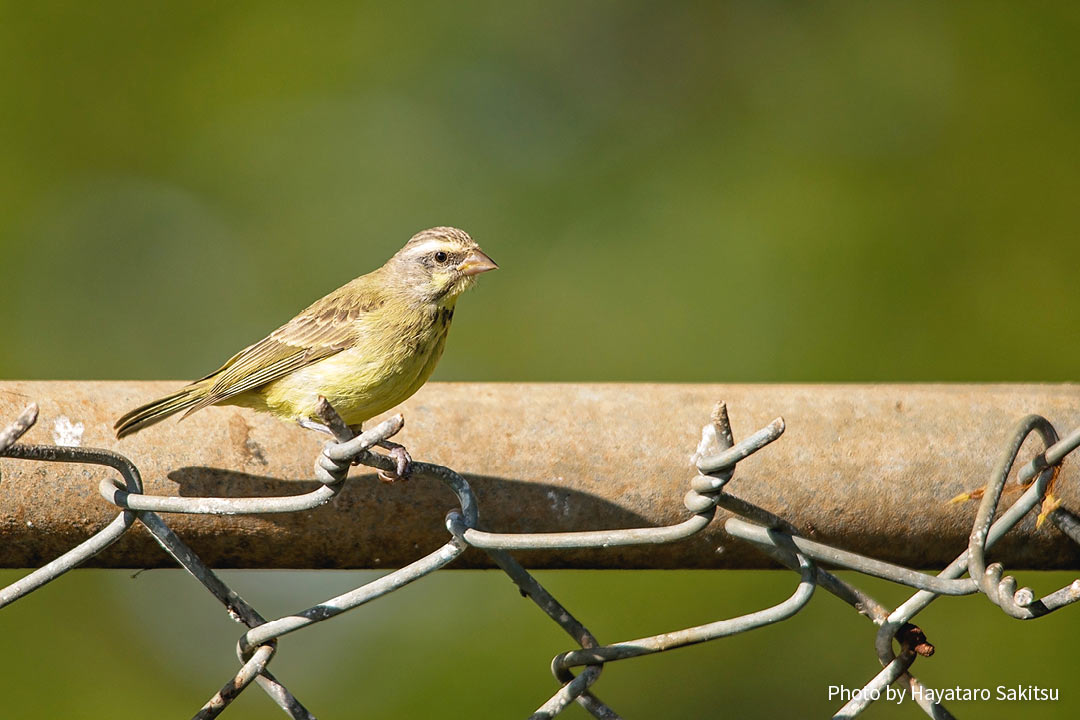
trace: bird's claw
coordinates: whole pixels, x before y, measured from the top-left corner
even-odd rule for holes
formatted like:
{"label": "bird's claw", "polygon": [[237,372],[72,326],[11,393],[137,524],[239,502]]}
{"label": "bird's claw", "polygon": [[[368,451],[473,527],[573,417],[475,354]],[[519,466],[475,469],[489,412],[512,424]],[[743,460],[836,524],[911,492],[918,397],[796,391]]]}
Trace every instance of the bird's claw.
{"label": "bird's claw", "polygon": [[382,441],[377,444],[389,451],[388,456],[395,461],[395,471],[391,472],[379,469],[377,473],[379,478],[383,482],[390,483],[400,480],[407,480],[411,472],[412,459],[406,448],[402,445],[389,441]]}
{"label": "bird's claw", "polygon": [[319,432],[327,435],[334,436],[332,429],[327,425],[306,417],[296,418],[296,423],[302,428]]}
{"label": "bird's claw", "polygon": [[[407,450],[403,445],[386,440],[382,440],[375,444],[388,450],[388,456],[395,461],[395,471],[389,471],[378,469],[377,476],[381,482],[390,483],[400,480],[407,480],[411,472],[412,459]],[[355,435],[361,434],[362,430],[362,425],[352,425],[348,428]],[[355,466],[361,464],[361,460],[357,458],[352,461]]]}

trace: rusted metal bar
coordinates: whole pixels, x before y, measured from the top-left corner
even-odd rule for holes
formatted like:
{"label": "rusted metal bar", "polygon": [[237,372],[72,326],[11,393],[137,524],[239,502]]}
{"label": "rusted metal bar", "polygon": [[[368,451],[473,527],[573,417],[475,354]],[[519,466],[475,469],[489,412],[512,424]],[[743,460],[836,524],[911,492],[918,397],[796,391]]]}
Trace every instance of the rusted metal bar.
{"label": "rusted metal bar", "polygon": [[[985,485],[1019,418],[1040,412],[1065,433],[1080,425],[1080,385],[796,385],[516,384],[432,383],[399,408],[406,426],[397,437],[417,460],[447,465],[467,477],[482,511],[479,528],[500,533],[558,532],[672,525],[694,517],[681,502],[696,473],[690,459],[713,404],[722,398],[729,405],[736,442],[783,415],[788,430],[780,439],[739,463],[727,490],[786,519],[806,538],[909,567],[941,568],[966,548],[978,503],[949,504],[949,499]],[[227,497],[299,495],[322,486],[312,465],[326,437],[248,410],[210,407],[182,422],[168,421],[117,443],[110,427],[129,408],[177,387],[175,382],[7,382],[0,382],[0,423],[17,417],[31,401],[40,406],[40,419],[19,442],[101,447],[125,454],[140,469],[147,494]],[[399,567],[448,542],[443,517],[458,501],[438,480],[423,478],[385,485],[368,468],[356,468],[334,501],[306,512],[251,516],[167,515],[169,525],[212,567]],[[97,493],[109,468],[0,458],[0,567],[36,567],[71,548],[116,518],[116,509]],[[773,566],[766,555],[723,531],[724,510],[705,530],[681,542],[602,549],[520,551],[518,557],[527,567],[742,568]],[[1078,568],[1080,552],[1049,522],[1038,529],[1030,517],[993,547],[993,558],[1011,568]],[[111,567],[155,567],[173,564],[139,525],[87,564]],[[1054,484],[1064,508],[1078,508],[1077,465],[1067,457]],[[489,555],[472,547],[452,567],[490,567]],[[1022,469],[1042,448],[1030,437],[1015,464]],[[1005,497],[1018,496],[1010,480]]]}

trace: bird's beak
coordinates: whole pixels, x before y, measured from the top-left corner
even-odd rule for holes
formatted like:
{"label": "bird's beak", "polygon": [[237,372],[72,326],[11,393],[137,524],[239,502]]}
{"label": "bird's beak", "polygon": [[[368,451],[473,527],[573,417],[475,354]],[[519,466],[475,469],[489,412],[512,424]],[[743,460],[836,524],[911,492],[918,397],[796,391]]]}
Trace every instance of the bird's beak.
{"label": "bird's beak", "polygon": [[493,270],[498,269],[498,265],[489,257],[484,253],[477,249],[470,253],[463,262],[458,265],[456,269],[466,276],[472,276]]}

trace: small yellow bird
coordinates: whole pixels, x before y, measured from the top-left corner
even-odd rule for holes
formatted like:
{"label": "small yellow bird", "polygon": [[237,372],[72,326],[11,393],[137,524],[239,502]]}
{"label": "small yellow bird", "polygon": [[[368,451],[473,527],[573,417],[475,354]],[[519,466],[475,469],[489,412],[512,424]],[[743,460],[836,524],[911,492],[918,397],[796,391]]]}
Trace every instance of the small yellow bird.
{"label": "small yellow bird", "polygon": [[465,231],[450,227],[437,227],[418,233],[382,267],[352,281],[319,300],[265,338],[237,353],[216,371],[170,395],[137,408],[121,417],[114,426],[119,439],[186,409],[185,416],[211,405],[237,405],[263,411],[312,429],[327,430],[315,414],[319,397],[325,397],[349,426],[356,426],[406,400],[428,380],[441,356],[458,296],[475,283],[477,275],[498,268]]}

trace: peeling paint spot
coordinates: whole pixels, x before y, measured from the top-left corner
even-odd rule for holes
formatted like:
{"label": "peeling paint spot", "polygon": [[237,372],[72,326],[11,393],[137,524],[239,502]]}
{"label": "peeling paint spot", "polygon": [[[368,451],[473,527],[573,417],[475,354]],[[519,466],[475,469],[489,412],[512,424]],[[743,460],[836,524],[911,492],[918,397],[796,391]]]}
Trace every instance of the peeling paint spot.
{"label": "peeling paint spot", "polygon": [[77,447],[81,445],[82,437],[84,430],[84,425],[82,422],[72,423],[70,419],[66,416],[62,416],[54,423],[53,436],[54,443],[59,446],[73,447]]}
{"label": "peeling paint spot", "polygon": [[714,425],[707,424],[702,428],[701,437],[695,452],[690,455],[689,460],[690,466],[695,467],[703,459],[719,453],[725,448],[720,441],[718,433]]}
{"label": "peeling paint spot", "polygon": [[[549,490],[546,494],[549,500],[552,511],[560,514],[564,517],[570,515],[569,498],[569,493],[561,493],[554,490]],[[562,481],[561,477],[557,480]]]}

